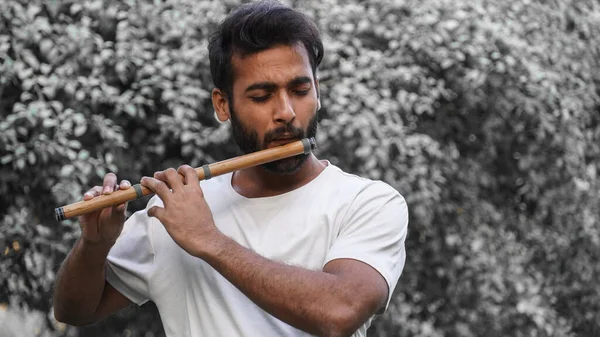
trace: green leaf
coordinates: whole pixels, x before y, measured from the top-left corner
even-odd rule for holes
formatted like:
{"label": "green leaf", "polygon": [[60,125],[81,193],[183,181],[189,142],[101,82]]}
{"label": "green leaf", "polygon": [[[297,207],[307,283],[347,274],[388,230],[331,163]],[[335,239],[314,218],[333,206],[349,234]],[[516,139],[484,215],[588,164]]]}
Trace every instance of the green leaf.
{"label": "green leaf", "polygon": [[76,137],[80,137],[81,136],[86,132],[87,128],[87,124],[81,124],[74,128],[74,134]]}
{"label": "green leaf", "polygon": [[103,178],[105,176],[106,172],[106,170],[102,167],[97,167],[95,170],[96,175],[101,178]]}
{"label": "green leaf", "polygon": [[133,117],[137,116],[136,115],[136,109],[135,105],[129,103],[125,105],[125,109],[124,109],[127,114]]}
{"label": "green leaf", "polygon": [[5,155],[1,158],[0,159],[0,163],[3,165],[10,163],[12,161],[13,155],[11,154],[7,154],[9,155]]}
{"label": "green leaf", "polygon": [[20,70],[17,72],[18,76],[21,80],[24,80],[33,76],[34,70],[31,68],[25,68],[21,70]]}
{"label": "green leaf", "polygon": [[57,125],[57,121],[51,118],[47,118],[43,120],[42,124],[44,128],[48,128],[55,127]]}
{"label": "green leaf", "polygon": [[89,152],[86,150],[80,150],[78,154],[78,159],[81,160],[87,160],[89,157]]}
{"label": "green leaf", "polygon": [[60,176],[65,177],[67,177],[71,175],[74,171],[74,166],[70,164],[67,164],[63,166],[60,171]]}
{"label": "green leaf", "polygon": [[36,164],[36,159],[37,161],[36,154],[33,152],[29,152],[28,155],[28,160],[29,164],[34,165]]}
{"label": "green leaf", "polygon": [[67,144],[70,148],[76,149],[80,149],[81,147],[81,143],[77,140],[69,140]]}

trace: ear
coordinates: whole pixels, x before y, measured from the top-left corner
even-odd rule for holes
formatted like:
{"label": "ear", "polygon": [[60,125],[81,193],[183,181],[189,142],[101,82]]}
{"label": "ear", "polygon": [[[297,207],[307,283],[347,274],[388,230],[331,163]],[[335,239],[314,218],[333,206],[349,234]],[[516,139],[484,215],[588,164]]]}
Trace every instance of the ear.
{"label": "ear", "polygon": [[229,101],[226,95],[222,90],[218,88],[214,88],[212,92],[212,100],[215,111],[216,118],[221,122],[224,122],[230,119],[230,112]]}
{"label": "ear", "polygon": [[317,110],[318,112],[321,108],[320,95],[319,78],[320,77],[316,76],[315,81],[315,86],[317,97]]}

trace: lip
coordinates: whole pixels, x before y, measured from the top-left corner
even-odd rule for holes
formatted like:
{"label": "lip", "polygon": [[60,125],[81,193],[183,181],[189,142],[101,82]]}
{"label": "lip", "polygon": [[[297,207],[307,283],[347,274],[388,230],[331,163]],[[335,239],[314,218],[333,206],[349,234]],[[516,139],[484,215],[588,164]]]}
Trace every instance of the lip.
{"label": "lip", "polygon": [[283,140],[288,139],[297,138],[296,135],[295,135],[291,133],[284,133],[277,137],[273,139],[276,140]]}
{"label": "lip", "polygon": [[277,138],[269,142],[269,145],[271,146],[275,146],[284,145],[295,141],[298,139],[295,137],[291,136],[287,137],[288,136],[284,137]]}

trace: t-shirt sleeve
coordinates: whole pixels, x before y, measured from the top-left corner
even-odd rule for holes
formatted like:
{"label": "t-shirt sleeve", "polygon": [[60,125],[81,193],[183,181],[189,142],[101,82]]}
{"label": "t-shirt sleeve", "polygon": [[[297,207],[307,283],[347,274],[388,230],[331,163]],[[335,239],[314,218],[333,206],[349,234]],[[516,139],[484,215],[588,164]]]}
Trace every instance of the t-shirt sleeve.
{"label": "t-shirt sleeve", "polygon": [[146,209],[136,212],[125,222],[124,227],[114,246],[110,249],[105,266],[105,275],[106,279],[112,286],[126,297],[138,305],[142,305],[150,299],[150,278],[154,265],[154,248],[152,238],[152,226],[155,219],[147,216],[147,209],[152,206],[160,203],[160,199],[155,197],[149,201]]}
{"label": "t-shirt sleeve", "polygon": [[387,282],[388,288],[388,297],[383,312],[387,309],[392,295],[404,267],[406,258],[405,243],[408,225],[408,209],[404,198],[390,186],[382,182],[373,182],[360,191],[352,203],[342,221],[338,236],[333,243],[328,253],[324,264],[335,259],[345,258],[359,260],[369,265],[379,272]]}

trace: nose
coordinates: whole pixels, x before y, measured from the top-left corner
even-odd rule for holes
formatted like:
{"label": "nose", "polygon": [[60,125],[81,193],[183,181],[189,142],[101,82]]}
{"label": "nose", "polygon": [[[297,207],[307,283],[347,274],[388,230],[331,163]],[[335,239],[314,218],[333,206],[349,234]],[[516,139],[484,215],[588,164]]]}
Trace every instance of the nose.
{"label": "nose", "polygon": [[287,93],[283,93],[278,96],[274,114],[274,118],[275,122],[279,123],[286,124],[290,123],[295,117],[295,113],[293,108],[291,99]]}

